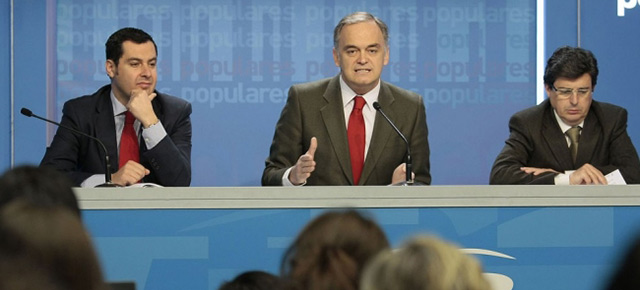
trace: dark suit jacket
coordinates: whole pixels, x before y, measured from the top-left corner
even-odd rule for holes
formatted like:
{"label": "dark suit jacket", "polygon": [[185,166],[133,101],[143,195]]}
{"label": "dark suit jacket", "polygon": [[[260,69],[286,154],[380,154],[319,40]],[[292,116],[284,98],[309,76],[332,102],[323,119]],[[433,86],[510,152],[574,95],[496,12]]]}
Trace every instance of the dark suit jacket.
{"label": "dark suit jacket", "polygon": [[576,164],[573,164],[566,140],[556,120],[549,99],[541,104],[514,114],[509,121],[510,134],[502,151],[497,157],[491,171],[490,184],[554,184],[555,173],[547,173],[536,176],[522,172],[519,167],[525,166],[529,167],[550,168],[560,172],[577,169],[586,163],[593,165],[605,175],[618,168],[628,184],[640,182],[640,162],[636,151],[626,131],[627,123],[627,110],[611,104],[593,101],[588,114],[585,120],[580,139]]}
{"label": "dark suit jacket", "polygon": [[[191,168],[190,161],[192,132],[191,128],[190,115],[192,111],[190,103],[178,98],[156,92],[157,96],[152,102],[153,109],[167,132],[167,136],[160,141],[153,149],[147,150],[144,141],[140,142],[140,163],[152,172],[142,180],[166,186],[189,186],[191,179]],[[64,105],[61,124],[69,126],[101,140],[105,145],[109,155],[112,173],[118,170],[118,155],[114,115],[110,95],[111,85],[100,88],[96,93],[67,101]],[[93,174],[105,174],[105,162],[103,150],[97,142],[59,127],[41,162],[41,166],[51,166],[68,174],[77,186]]]}
{"label": "dark suit jacket", "polygon": [[[289,97],[277,124],[270,152],[262,178],[262,185],[282,185],[282,177],[285,171],[296,163],[299,157],[307,151],[312,137],[317,137],[318,145],[315,155],[316,168],[307,181],[307,185],[352,185],[353,181],[339,78],[338,77],[292,86],[289,91]],[[416,175],[416,181],[426,184],[430,184],[428,135],[425,109],[422,98],[417,94],[386,83],[382,81],[378,101],[383,110],[410,142],[413,162],[413,170]],[[379,114],[375,117],[374,128],[359,185],[390,185],[394,168],[403,163],[406,153],[406,144]]]}

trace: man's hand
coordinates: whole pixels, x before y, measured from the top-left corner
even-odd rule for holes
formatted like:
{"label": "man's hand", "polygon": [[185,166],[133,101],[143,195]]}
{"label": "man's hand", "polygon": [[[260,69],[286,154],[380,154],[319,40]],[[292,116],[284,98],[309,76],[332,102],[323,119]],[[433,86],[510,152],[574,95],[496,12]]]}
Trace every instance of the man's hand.
{"label": "man's hand", "polygon": [[548,172],[552,172],[558,174],[560,173],[550,168],[545,168],[527,167],[521,167],[520,170],[523,171],[528,174],[532,174],[535,176],[537,176],[543,173]]}
{"label": "man's hand", "polygon": [[134,184],[140,181],[146,175],[150,174],[150,171],[140,164],[134,161],[129,160],[126,164],[119,169],[116,173],[112,174],[112,182],[122,186],[126,186]]}
{"label": "man's hand", "polygon": [[310,146],[307,152],[303,155],[301,155],[296,163],[292,168],[288,177],[290,182],[294,185],[300,185],[304,183],[311,175],[311,174],[315,169],[316,162],[314,160],[314,155],[317,148],[317,140],[315,137],[311,137]]}
{"label": "man's hand", "polygon": [[[396,184],[398,183],[405,182],[406,180],[406,163],[401,163],[394,171],[392,177],[392,184]],[[415,177],[415,175],[412,171],[412,181]]]}
{"label": "man's hand", "polygon": [[590,184],[602,184],[606,185],[608,183],[602,172],[590,164],[587,163],[578,169],[569,176],[570,183],[571,185]]}
{"label": "man's hand", "polygon": [[147,128],[152,125],[157,123],[158,119],[155,113],[151,104],[151,101],[156,97],[156,93],[147,94],[146,90],[138,89],[133,89],[130,95],[129,102],[126,104],[126,108],[132,113],[135,118],[141,122],[143,128]]}

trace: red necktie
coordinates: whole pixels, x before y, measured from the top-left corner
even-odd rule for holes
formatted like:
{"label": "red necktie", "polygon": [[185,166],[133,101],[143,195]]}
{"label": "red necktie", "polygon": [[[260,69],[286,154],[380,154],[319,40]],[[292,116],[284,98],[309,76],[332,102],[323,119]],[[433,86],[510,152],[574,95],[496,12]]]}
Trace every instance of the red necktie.
{"label": "red necktie", "polygon": [[362,113],[362,109],[366,102],[361,96],[356,96],[354,99],[354,106],[350,116],[347,131],[351,162],[354,185],[358,184],[360,179],[364,163],[365,149],[365,128],[364,119]]}
{"label": "red necktie", "polygon": [[121,137],[120,143],[119,162],[119,167],[121,167],[128,162],[126,161],[132,160],[139,163],[139,152],[138,139],[133,125],[135,120],[135,118],[128,110],[125,114],[125,122]]}

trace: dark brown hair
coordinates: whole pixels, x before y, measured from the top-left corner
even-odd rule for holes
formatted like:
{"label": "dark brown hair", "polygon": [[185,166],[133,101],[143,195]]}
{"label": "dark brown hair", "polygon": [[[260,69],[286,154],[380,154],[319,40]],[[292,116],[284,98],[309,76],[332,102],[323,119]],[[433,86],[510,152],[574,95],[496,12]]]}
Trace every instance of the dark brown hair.
{"label": "dark brown hair", "polygon": [[366,263],[380,251],[389,248],[389,243],[382,229],[371,219],[366,217],[354,210],[326,212],[313,220],[304,228],[286,252],[281,265],[282,276],[293,289],[316,290],[357,290],[361,273]]}
{"label": "dark brown hair", "polygon": [[544,83],[553,89],[556,80],[561,77],[571,79],[575,79],[587,73],[591,76],[591,83],[593,88],[596,85],[599,71],[596,58],[591,51],[578,47],[563,46],[554,51],[553,55],[548,59],[544,76]]}
{"label": "dark brown hair", "polygon": [[105,286],[98,258],[89,235],[78,216],[73,213],[66,207],[35,204],[27,200],[17,199],[0,210],[0,252],[8,253],[18,260],[22,259],[32,261],[32,265],[37,265],[47,272],[57,281],[70,290],[102,290]]}

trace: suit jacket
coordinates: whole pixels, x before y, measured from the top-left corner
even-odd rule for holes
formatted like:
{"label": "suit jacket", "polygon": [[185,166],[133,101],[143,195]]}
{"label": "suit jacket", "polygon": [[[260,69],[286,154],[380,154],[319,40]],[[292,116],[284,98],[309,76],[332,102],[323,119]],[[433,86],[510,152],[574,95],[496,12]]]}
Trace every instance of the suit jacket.
{"label": "suit jacket", "polygon": [[[166,186],[189,186],[191,179],[191,169],[190,160],[192,132],[190,118],[192,110],[190,103],[178,98],[156,92],[157,95],[152,102],[153,109],[168,134],[151,151],[146,148],[145,142],[140,142],[140,163],[152,172],[142,180]],[[61,124],[69,126],[101,140],[109,153],[109,159],[112,173],[118,170],[118,153],[113,109],[110,97],[111,85],[100,88],[96,93],[67,101],[64,105]],[[88,138],[81,136],[63,128],[58,129],[41,162],[41,166],[51,166],[68,174],[77,186],[93,174],[105,174],[105,160],[103,150],[97,142]]]}
{"label": "suit jacket", "polygon": [[[339,80],[339,75],[333,78],[292,86],[289,91],[289,97],[277,124],[270,152],[262,178],[262,185],[282,185],[282,178],[285,171],[296,163],[299,157],[307,151],[312,137],[317,137],[318,145],[314,158],[316,165],[315,170],[307,180],[307,185],[353,185],[353,180],[342,99]],[[386,83],[382,81],[378,101],[383,110],[410,142],[413,170],[416,175],[416,181],[430,185],[428,134],[425,109],[422,98],[417,94]],[[392,175],[395,168],[404,162],[406,151],[406,144],[381,116],[376,116],[370,143],[359,185],[387,185],[391,183]]]}
{"label": "suit jacket", "polygon": [[627,123],[627,111],[620,107],[606,103],[593,101],[584,123],[580,138],[576,163],[573,163],[566,139],[556,120],[549,99],[541,104],[514,114],[509,121],[510,134],[502,151],[497,157],[491,171],[490,184],[554,184],[555,173],[547,173],[536,176],[521,171],[520,167],[525,166],[529,167],[550,168],[560,172],[568,170],[576,170],[586,163],[593,165],[605,175],[619,168],[627,183],[640,183],[640,162],[636,151],[626,131]]}

